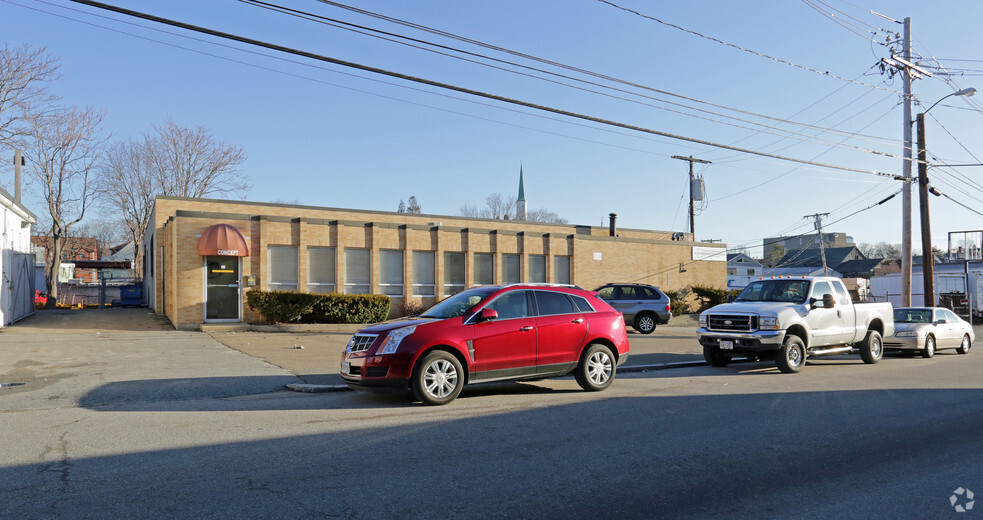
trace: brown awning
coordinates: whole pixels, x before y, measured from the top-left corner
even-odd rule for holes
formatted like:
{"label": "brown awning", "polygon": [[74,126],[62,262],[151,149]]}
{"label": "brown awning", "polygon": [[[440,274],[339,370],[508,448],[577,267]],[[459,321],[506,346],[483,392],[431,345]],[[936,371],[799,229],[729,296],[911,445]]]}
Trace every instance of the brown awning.
{"label": "brown awning", "polygon": [[203,232],[199,240],[198,248],[200,256],[233,256],[244,257],[249,256],[249,249],[246,241],[238,229],[228,224],[217,224],[210,227]]}

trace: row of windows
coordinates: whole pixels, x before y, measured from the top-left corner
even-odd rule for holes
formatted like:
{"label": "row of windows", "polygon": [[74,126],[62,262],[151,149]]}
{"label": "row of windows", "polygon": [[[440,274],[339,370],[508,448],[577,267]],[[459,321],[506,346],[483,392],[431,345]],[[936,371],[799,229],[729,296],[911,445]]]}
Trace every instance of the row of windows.
{"label": "row of windows", "polygon": [[[336,280],[336,252],[334,247],[308,247],[308,274],[307,291],[317,293],[334,292],[341,289]],[[298,246],[269,246],[269,290],[299,290]],[[362,248],[344,248],[345,262],[343,289],[347,294],[365,294],[370,292],[371,274],[371,250]],[[382,294],[400,296],[405,295],[404,250],[380,250],[378,259],[380,276],[379,289]],[[412,251],[411,294],[415,296],[434,296],[436,292],[436,276],[435,253],[431,251]],[[466,255],[462,252],[444,252],[443,257],[443,292],[445,296],[462,291],[466,286]],[[489,253],[474,253],[474,286],[495,284],[494,254]],[[523,282],[521,275],[521,256],[517,254],[502,254],[502,283],[506,284]],[[529,255],[526,283],[547,283],[547,255]],[[554,256],[553,275],[555,283],[570,284],[570,256]]]}

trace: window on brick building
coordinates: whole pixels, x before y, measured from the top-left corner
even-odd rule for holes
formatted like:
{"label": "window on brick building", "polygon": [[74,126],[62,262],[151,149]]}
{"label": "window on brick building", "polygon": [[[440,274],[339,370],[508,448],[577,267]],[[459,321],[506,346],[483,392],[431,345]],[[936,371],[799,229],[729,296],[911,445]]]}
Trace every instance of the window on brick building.
{"label": "window on brick building", "polygon": [[431,296],[435,295],[435,260],[433,251],[414,251],[412,256],[413,266],[412,294],[416,296]]}
{"label": "window on brick building", "polygon": [[404,288],[403,251],[399,250],[380,250],[380,290],[382,294],[400,297],[404,295]]}
{"label": "window on brick building", "polygon": [[529,283],[547,283],[546,272],[546,255],[529,255]]}
{"label": "window on brick building", "polygon": [[502,254],[503,268],[503,283],[508,284],[519,283],[521,282],[520,261],[520,256],[516,254]]}
{"label": "window on brick building", "polygon": [[371,270],[370,257],[370,250],[359,248],[345,248],[345,277],[344,284],[346,294],[368,294],[370,291]]}
{"label": "window on brick building", "polygon": [[475,265],[474,270],[474,285],[494,285],[494,255],[489,253],[474,253],[474,260]]}
{"label": "window on brick building", "polygon": [[295,246],[268,246],[268,286],[269,290],[289,291],[294,291],[298,290],[298,248]]}
{"label": "window on brick building", "polygon": [[460,252],[445,252],[443,268],[444,274],[444,296],[449,296],[458,293],[465,289],[466,283],[466,277],[465,254]]}
{"label": "window on brick building", "polygon": [[330,293],[336,291],[336,269],[335,248],[331,247],[307,247],[308,259],[308,280],[307,291],[313,293]]}

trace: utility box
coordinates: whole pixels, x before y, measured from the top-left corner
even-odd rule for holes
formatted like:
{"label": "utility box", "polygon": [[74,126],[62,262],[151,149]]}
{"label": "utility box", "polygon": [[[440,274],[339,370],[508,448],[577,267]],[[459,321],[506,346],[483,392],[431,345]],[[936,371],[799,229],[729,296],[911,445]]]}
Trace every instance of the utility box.
{"label": "utility box", "polygon": [[704,179],[702,178],[695,178],[691,180],[691,189],[692,199],[695,201],[703,201],[705,192]]}
{"label": "utility box", "polygon": [[132,306],[136,306],[138,307],[143,305],[142,290],[142,285],[140,284],[124,285],[120,287],[120,293],[119,306],[123,307]]}

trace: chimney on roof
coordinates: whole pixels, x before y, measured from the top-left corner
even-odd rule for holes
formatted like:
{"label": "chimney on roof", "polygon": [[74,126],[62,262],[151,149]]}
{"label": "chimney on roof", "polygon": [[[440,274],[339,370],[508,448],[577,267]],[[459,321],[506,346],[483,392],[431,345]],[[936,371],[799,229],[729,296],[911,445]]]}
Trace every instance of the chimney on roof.
{"label": "chimney on roof", "polygon": [[25,163],[24,159],[20,151],[16,149],[14,156],[15,174],[15,178],[14,199],[15,203],[20,203],[21,201],[22,167]]}
{"label": "chimney on roof", "polygon": [[609,213],[609,236],[613,237],[617,236],[616,231],[616,223],[617,213]]}

